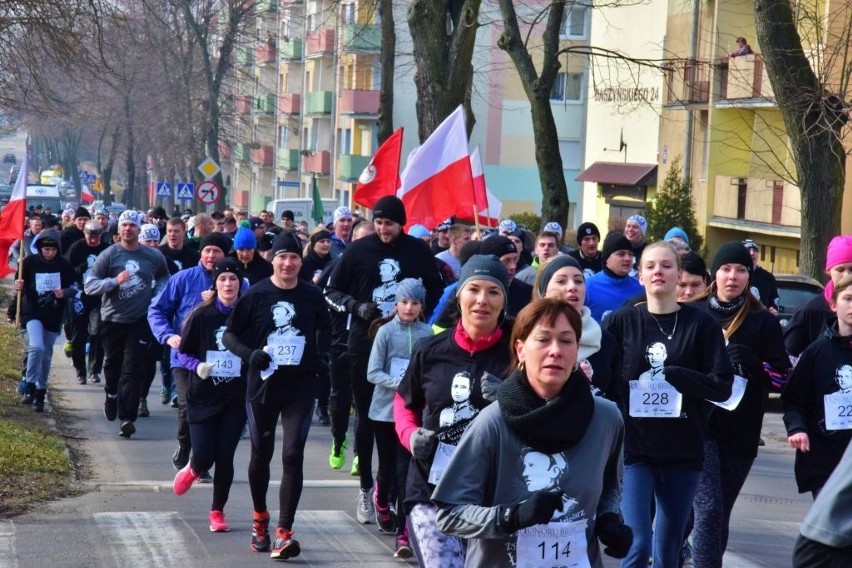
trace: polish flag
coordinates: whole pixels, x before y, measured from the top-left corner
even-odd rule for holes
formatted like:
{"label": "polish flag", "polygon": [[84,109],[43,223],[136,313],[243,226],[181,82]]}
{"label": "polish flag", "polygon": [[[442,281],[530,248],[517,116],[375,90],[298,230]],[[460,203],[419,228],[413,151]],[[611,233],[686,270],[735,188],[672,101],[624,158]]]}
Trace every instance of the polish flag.
{"label": "polish flag", "polygon": [[400,185],[399,169],[402,147],[403,129],[399,128],[379,147],[368,165],[359,177],[353,197],[355,202],[372,210],[377,201],[382,197],[395,194]]}
{"label": "polish flag", "polygon": [[89,186],[85,184],[82,185],[81,200],[83,203],[90,204],[94,202],[94,196],[91,192]]}
{"label": "polish flag", "polygon": [[28,156],[24,154],[19,175],[18,176],[9,202],[0,213],[0,260],[0,279],[15,272],[8,264],[10,246],[15,241],[23,238],[25,218],[26,202],[25,198],[28,173]]}
{"label": "polish flag", "polygon": [[463,105],[457,109],[446,118],[420,147],[410,154],[401,178],[402,184],[396,195],[405,203],[408,226],[420,223],[431,229],[448,217],[470,218],[474,210],[473,185]]}
{"label": "polish flag", "polygon": [[481,160],[479,147],[477,146],[470,155],[474,199],[479,223],[488,227],[497,227],[499,224],[499,219],[502,208],[502,202],[494,196],[486,186]]}

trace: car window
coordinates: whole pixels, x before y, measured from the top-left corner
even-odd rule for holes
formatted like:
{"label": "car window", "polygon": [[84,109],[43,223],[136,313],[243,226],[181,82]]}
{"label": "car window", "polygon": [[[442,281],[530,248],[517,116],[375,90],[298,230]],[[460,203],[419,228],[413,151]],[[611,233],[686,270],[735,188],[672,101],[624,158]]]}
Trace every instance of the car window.
{"label": "car window", "polygon": [[816,296],[820,294],[821,290],[813,288],[795,287],[788,288],[779,286],[778,290],[782,309],[791,311],[800,305],[806,303]]}

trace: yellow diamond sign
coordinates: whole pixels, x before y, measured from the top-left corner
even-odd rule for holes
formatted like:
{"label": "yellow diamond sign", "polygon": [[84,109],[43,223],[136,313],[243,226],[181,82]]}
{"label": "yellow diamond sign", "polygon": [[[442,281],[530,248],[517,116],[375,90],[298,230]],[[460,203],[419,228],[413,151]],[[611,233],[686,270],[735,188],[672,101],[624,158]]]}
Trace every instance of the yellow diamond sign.
{"label": "yellow diamond sign", "polygon": [[208,157],[198,165],[197,169],[206,179],[210,179],[214,177],[221,169],[219,165],[216,161],[209,157]]}

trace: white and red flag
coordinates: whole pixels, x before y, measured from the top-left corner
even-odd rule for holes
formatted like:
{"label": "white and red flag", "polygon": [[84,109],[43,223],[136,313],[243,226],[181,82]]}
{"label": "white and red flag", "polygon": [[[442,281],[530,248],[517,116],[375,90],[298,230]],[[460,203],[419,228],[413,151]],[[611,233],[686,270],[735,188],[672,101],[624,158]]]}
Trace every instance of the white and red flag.
{"label": "white and red flag", "polygon": [[0,260],[0,279],[16,271],[11,269],[8,262],[10,245],[15,241],[23,238],[26,206],[26,189],[28,174],[28,156],[24,154],[20,170],[9,202],[0,213]]}
{"label": "white and red flag", "polygon": [[480,155],[479,147],[477,146],[470,154],[474,200],[479,223],[488,227],[498,227],[502,208],[502,202],[487,188]]}
{"label": "white and red flag", "polygon": [[401,157],[403,129],[399,128],[379,147],[368,165],[359,177],[353,197],[355,202],[372,210],[377,201],[382,197],[389,195],[395,195],[400,185],[399,167]]}

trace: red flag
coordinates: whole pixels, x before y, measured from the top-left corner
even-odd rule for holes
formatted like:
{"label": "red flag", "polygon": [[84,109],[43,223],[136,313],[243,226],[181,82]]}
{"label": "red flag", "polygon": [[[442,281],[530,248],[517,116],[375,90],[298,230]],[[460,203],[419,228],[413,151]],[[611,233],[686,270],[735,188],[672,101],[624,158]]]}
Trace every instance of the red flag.
{"label": "red flag", "polygon": [[473,195],[477,213],[484,209],[488,210],[488,200],[487,191],[484,174],[481,161],[479,147],[477,146],[470,155],[473,189]]}
{"label": "red flag", "polygon": [[0,213],[0,259],[5,259],[0,262],[0,279],[16,272],[8,266],[9,248],[14,241],[23,238],[26,206],[26,189],[28,173],[28,158],[26,153],[23,158],[20,170],[9,202]]}
{"label": "red flag", "polygon": [[353,197],[354,202],[371,209],[380,198],[389,195],[395,195],[400,185],[399,168],[402,146],[403,128],[399,128],[379,147],[368,165],[359,177]]}
{"label": "red flag", "polygon": [[94,196],[91,192],[88,185],[83,184],[82,187],[81,200],[83,203],[90,204],[95,201]]}
{"label": "red flag", "polygon": [[397,194],[405,205],[408,225],[419,223],[431,229],[448,217],[468,218],[474,213],[473,186],[463,106],[460,106],[444,120],[424,143],[410,155],[402,175],[402,185]]}

